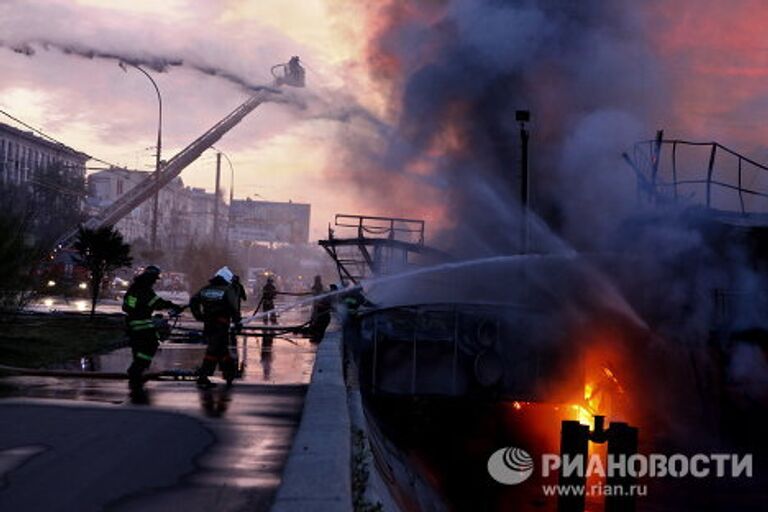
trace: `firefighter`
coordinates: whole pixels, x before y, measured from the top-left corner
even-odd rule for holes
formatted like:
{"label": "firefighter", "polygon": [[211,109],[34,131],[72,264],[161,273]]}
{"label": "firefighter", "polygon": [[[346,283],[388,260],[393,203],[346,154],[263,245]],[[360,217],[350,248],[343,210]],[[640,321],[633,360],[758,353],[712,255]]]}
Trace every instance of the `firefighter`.
{"label": "firefighter", "polygon": [[341,301],[346,308],[347,313],[355,315],[360,307],[375,307],[375,305],[366,298],[362,291],[360,286],[352,286],[346,291],[342,293]]}
{"label": "firefighter", "polygon": [[325,290],[322,282],[322,278],[319,274],[314,277],[314,282],[311,288],[312,294],[316,296],[323,294]]}
{"label": "firefighter", "polygon": [[238,293],[238,308],[241,303],[247,301],[247,296],[245,288],[242,283],[238,274],[234,274],[232,280],[232,285]]}
{"label": "firefighter", "polygon": [[[316,274],[313,284],[311,288],[311,294],[316,297],[322,295],[325,291],[321,276]],[[317,299],[313,302],[313,306],[311,316],[311,322],[313,322],[317,315],[318,305],[321,300]]]}
{"label": "firefighter", "polygon": [[288,73],[287,82],[291,85],[300,87],[304,87],[305,83],[305,72],[300,63],[300,60],[298,56],[293,56],[289,61],[287,66],[288,68]]}
{"label": "firefighter", "polygon": [[[233,364],[236,369],[236,376],[240,379],[244,370],[245,361],[239,361],[239,357],[237,349],[237,335],[238,333],[233,330],[230,334],[230,339],[229,346],[230,354],[233,360]],[[239,275],[233,274],[232,285],[236,291],[238,296],[238,310],[239,312],[243,302],[247,301],[247,296],[245,288],[240,279]]]}
{"label": "firefighter", "polygon": [[262,323],[266,324],[270,322],[273,324],[277,324],[277,314],[274,312],[275,306],[274,302],[278,292],[274,284],[274,279],[270,276],[262,289],[262,305],[265,316]]}
{"label": "firefighter", "polygon": [[333,305],[332,296],[324,296],[325,292],[321,276],[316,275],[311,289],[313,295],[318,298],[314,301],[311,316],[309,327],[312,343],[319,343],[322,339],[331,319],[331,312]]}
{"label": "firefighter", "polygon": [[317,300],[315,304],[312,317],[309,325],[310,337],[312,343],[319,343],[323,338],[326,330],[331,320],[331,315],[333,308],[333,300],[331,296],[324,296]]}
{"label": "firefighter", "polygon": [[133,356],[132,363],[127,371],[131,390],[141,390],[143,383],[143,373],[150,365],[159,345],[157,328],[152,319],[153,310],[171,309],[173,314],[178,314],[182,308],[172,302],[162,299],[154,292],[153,287],[160,276],[160,269],[154,265],[148,265],[142,273],[135,277],[123,300],[122,309],[127,315],[126,320],[128,334]]}
{"label": "firefighter", "polygon": [[217,364],[221,369],[228,386],[231,386],[236,374],[235,364],[229,350],[229,343],[230,323],[234,321],[236,332],[241,329],[241,316],[239,308],[239,291],[232,283],[234,275],[229,268],[225,266],[218,270],[209,283],[193,296],[190,302],[191,311],[197,320],[204,322],[204,329],[203,333],[207,343],[206,353],[201,366],[197,383],[200,388],[209,388],[213,386],[209,378],[215,372]]}

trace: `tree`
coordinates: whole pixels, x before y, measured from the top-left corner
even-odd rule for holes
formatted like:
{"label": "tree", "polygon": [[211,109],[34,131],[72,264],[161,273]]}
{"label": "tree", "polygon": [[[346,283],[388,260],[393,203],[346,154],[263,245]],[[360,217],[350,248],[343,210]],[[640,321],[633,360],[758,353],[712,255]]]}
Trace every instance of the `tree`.
{"label": "tree", "polygon": [[34,266],[44,255],[44,251],[36,244],[30,230],[33,216],[32,208],[19,186],[0,182],[0,202],[3,206],[0,216],[0,312],[19,312],[35,295],[35,283]]}
{"label": "tree", "polygon": [[34,288],[33,263],[40,258],[39,251],[25,240],[27,224],[24,218],[0,212],[0,311],[16,312],[24,307],[29,300],[34,297]]}
{"label": "tree", "polygon": [[130,245],[124,242],[121,233],[110,225],[93,230],[81,226],[74,247],[78,254],[78,263],[89,271],[89,286],[92,304],[91,311],[91,318],[93,317],[103,282],[105,277],[119,268],[131,266],[132,260],[130,253]]}
{"label": "tree", "polygon": [[29,183],[22,187],[21,193],[25,198],[33,215],[31,221],[30,229],[39,244],[46,247],[52,246],[59,236],[84,220],[82,206],[86,196],[85,178],[78,173],[68,168],[61,161],[55,161],[45,167],[40,167],[33,170]]}

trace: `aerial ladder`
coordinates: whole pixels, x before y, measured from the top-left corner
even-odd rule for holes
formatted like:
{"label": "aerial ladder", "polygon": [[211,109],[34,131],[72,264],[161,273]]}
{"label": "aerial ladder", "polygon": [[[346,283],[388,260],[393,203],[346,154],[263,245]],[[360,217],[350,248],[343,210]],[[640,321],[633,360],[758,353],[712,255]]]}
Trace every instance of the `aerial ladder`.
{"label": "aerial ladder", "polygon": [[[198,158],[206,150],[216,143],[221,137],[238,124],[243,118],[268,99],[270,95],[279,92],[278,88],[283,85],[298,87],[305,87],[305,71],[298,58],[293,56],[287,64],[279,64],[271,68],[274,79],[273,85],[260,88],[256,93],[164,164],[159,171],[148,176],[99,213],[82,224],[85,228],[94,229],[115,224],[169,183]],[[67,248],[74,244],[79,232],[80,225],[64,234],[56,242],[54,253],[61,249]]]}

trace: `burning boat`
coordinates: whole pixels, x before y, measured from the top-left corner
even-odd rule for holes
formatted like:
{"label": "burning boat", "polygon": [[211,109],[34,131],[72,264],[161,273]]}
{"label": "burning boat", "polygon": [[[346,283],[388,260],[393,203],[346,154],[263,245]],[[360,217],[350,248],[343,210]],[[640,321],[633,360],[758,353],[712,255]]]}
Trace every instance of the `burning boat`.
{"label": "burning boat", "polygon": [[[630,397],[639,376],[631,374],[627,362],[635,347],[648,342],[648,332],[616,294],[585,262],[577,258],[523,255],[454,262],[424,245],[424,223],[416,220],[339,216],[335,228],[321,244],[336,262],[343,284],[357,285],[366,279],[366,295],[371,305],[348,317],[343,329],[349,377],[360,389],[375,460],[402,510],[584,510],[586,500],[544,500],[539,486],[560,481],[556,473],[544,479],[534,476],[530,485],[515,487],[503,485],[488,477],[488,455],[502,447],[520,447],[535,460],[545,453],[587,453],[587,436],[576,442],[563,425],[582,425],[581,435],[590,436],[589,429],[597,417],[597,430],[606,415],[614,434],[606,449],[634,453],[637,449],[637,428],[637,411]],[[631,499],[613,499],[612,510],[631,510]],[[338,232],[353,229],[353,236],[341,238]],[[417,267],[416,260],[431,262]]]}

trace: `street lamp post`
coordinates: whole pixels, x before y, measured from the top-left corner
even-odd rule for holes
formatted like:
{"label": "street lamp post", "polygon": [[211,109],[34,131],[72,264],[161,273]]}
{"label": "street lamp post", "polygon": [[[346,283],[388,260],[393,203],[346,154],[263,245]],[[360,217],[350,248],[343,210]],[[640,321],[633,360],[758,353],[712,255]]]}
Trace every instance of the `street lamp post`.
{"label": "street lamp post", "polygon": [[232,218],[233,190],[234,192],[234,167],[232,162],[226,153],[222,151],[217,147],[211,146],[211,149],[216,151],[218,155],[222,155],[227,162],[230,169],[230,177],[229,206],[227,224],[227,235],[226,239],[228,245],[229,242],[229,232],[231,228]]}
{"label": "street lamp post", "polygon": [[520,129],[521,151],[521,171],[520,176],[521,185],[520,189],[521,213],[521,229],[520,252],[524,254],[528,252],[529,248],[528,218],[529,200],[529,178],[529,165],[528,158],[529,132],[525,124],[530,121],[530,115],[529,111],[519,110],[516,113],[516,119],[519,123]]}
{"label": "street lamp post", "polygon": [[[139,71],[150,80],[155,90],[158,101],[158,125],[157,134],[155,171],[154,175],[155,179],[159,181],[159,175],[161,163],[162,118],[162,98],[158,87],[151,75],[138,65],[128,62],[120,61],[119,66],[127,73],[127,65]],[[158,220],[159,198],[159,190],[155,192],[153,199],[153,212],[151,230],[151,246],[153,251],[157,251],[157,232]]]}

